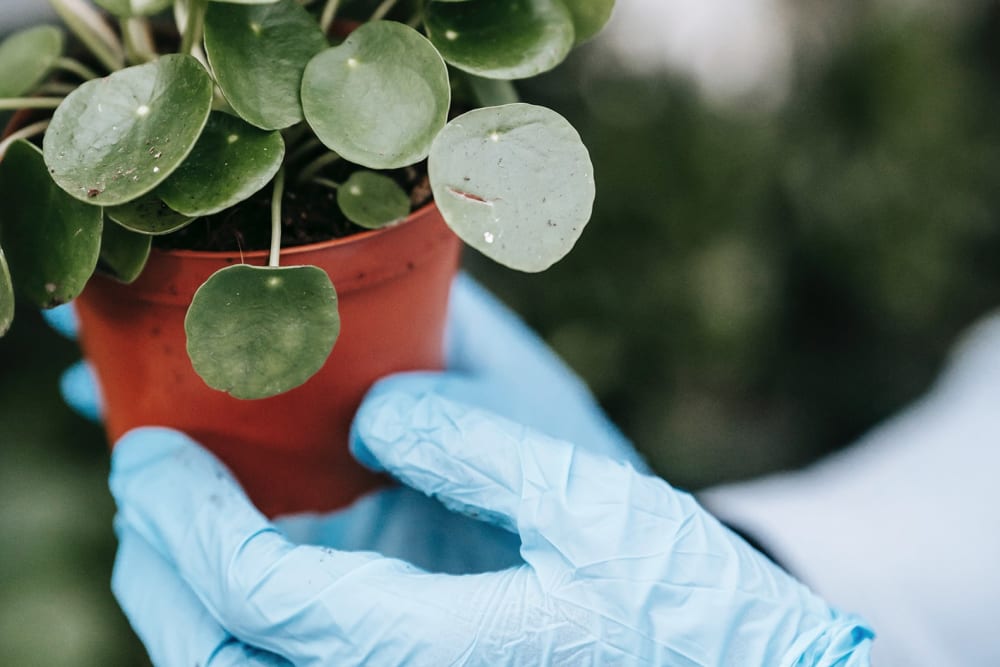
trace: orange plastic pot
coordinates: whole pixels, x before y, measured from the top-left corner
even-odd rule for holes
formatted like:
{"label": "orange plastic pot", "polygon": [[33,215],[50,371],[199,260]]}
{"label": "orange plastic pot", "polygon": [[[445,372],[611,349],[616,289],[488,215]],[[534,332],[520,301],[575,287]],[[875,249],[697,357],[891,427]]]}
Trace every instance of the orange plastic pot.
{"label": "orange plastic pot", "polygon": [[195,374],[186,352],[184,317],[195,290],[216,270],[235,263],[266,264],[266,252],[235,254],[182,251],[154,252],[140,278],[129,286],[95,275],[77,301],[83,349],[95,368],[103,393],[107,433],[112,443],[133,427],[154,425],[178,428],[209,448],[229,466],[258,507],[268,516],[301,511],[324,511],[342,507],[386,481],[359,466],[346,449],[351,419],[366,390],[379,378],[398,371],[441,368],[443,361],[443,331],[450,284],[458,265],[460,243],[444,223],[435,205],[428,205],[397,226],[324,243],[283,250],[281,265],[313,264],[327,271],[337,290],[342,324],[341,335],[324,367],[305,384],[280,396],[248,402],[211,389]]}

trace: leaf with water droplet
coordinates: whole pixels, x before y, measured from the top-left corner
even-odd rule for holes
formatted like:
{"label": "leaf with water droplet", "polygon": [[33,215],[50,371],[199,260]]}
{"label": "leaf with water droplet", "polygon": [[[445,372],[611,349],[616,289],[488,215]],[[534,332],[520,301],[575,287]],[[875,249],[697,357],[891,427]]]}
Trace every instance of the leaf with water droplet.
{"label": "leaf with water droplet", "polygon": [[432,44],[415,30],[396,22],[379,21],[365,24],[350,34],[342,45],[324,51],[311,60],[305,71],[302,86],[302,101],[306,120],[326,146],[348,160],[373,169],[389,169],[414,164],[427,156],[431,143],[446,121],[451,95],[446,65]]}
{"label": "leaf with water droplet", "polygon": [[383,174],[362,170],[353,173],[344,184],[339,187],[337,193],[338,206],[348,219],[358,225],[370,229],[376,229],[402,220],[409,214],[410,204],[408,195],[393,179]]}
{"label": "leaf with water droplet", "polygon": [[531,272],[542,271],[567,254],[579,237],[590,218],[595,192],[593,169],[587,150],[576,131],[563,117],[547,108],[526,104],[514,104],[475,110],[453,119],[434,142],[429,160],[429,172],[434,198],[446,222],[462,240],[497,262],[514,269]]}
{"label": "leaf with water droplet", "polygon": [[131,231],[112,221],[105,221],[102,237],[100,253],[100,268],[112,277],[122,283],[129,284],[136,280],[144,268],[150,254],[152,237],[146,234],[142,234]]}
{"label": "leaf with water droplet", "polygon": [[9,329],[14,317],[15,309],[15,305],[14,292],[8,267],[4,253],[2,248],[0,248],[0,336],[3,336]]}
{"label": "leaf with water droplet", "polygon": [[166,179],[183,161],[194,146],[211,112],[213,83],[203,66],[192,56],[172,54],[163,56],[155,62],[120,70],[105,78],[84,83],[68,96],[56,111],[44,139],[45,160],[55,181],[69,194],[91,204],[112,206],[134,200],[149,192]]}
{"label": "leaf with water droplet", "polygon": [[206,216],[222,211],[248,198],[260,190],[274,177],[281,165],[285,150],[281,132],[261,130],[232,115],[222,112],[213,112],[194,149],[182,165],[156,191],[157,195],[174,210],[189,216]]}
{"label": "leaf with water droplet", "polygon": [[83,289],[97,264],[102,230],[102,212],[100,208],[82,203],[63,192],[49,177],[41,152],[27,141],[18,140],[9,147],[0,166],[0,201],[4,201],[3,225],[0,229],[0,240],[7,253],[8,268],[17,291],[42,308],[53,307],[75,298]]}
{"label": "leaf with water droplet", "polygon": [[40,26],[17,32],[0,42],[0,98],[12,98],[21,96],[34,90],[46,77],[63,51],[64,40],[62,31],[52,26]]}
{"label": "leaf with water droplet", "polygon": [[562,0],[478,0],[474,2],[430,2],[425,11],[424,20],[428,36],[447,62],[461,70],[487,78],[502,79],[519,79],[533,76],[551,69],[563,61],[573,47],[575,34],[572,16]]}
{"label": "leaf with water droplet", "polygon": [[237,265],[218,270],[196,293],[186,316],[187,349],[195,370],[209,386],[242,399],[264,398],[285,392],[304,383],[322,367],[338,337],[340,326],[336,292],[326,272],[311,266],[281,267],[260,267]]}

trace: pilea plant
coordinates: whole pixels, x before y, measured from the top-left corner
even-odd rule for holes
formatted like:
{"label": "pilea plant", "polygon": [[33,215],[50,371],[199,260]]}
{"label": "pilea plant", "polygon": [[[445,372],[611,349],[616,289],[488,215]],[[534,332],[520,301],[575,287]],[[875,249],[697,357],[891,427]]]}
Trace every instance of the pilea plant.
{"label": "pilea plant", "polygon": [[509,268],[535,272],[546,268],[570,251],[589,219],[594,195],[593,172],[586,149],[569,123],[550,109],[518,102],[511,81],[543,73],[563,61],[572,48],[598,31],[610,15],[615,0],[387,0],[359,19],[337,14],[357,14],[365,3],[333,0],[95,0],[49,0],[74,38],[69,48],[62,29],[47,25],[23,30],[0,43],[0,110],[24,110],[0,147],[0,335],[8,329],[14,314],[14,293],[46,309],[77,297],[96,269],[127,283],[139,276],[154,244],[202,219],[214,220],[251,200],[269,208],[270,255],[267,268],[239,264],[217,271],[197,292],[186,317],[187,347],[195,370],[211,386],[241,398],[263,398],[299,386],[322,366],[338,338],[337,292],[325,272],[311,266],[281,267],[282,209],[297,190],[330,189],[344,227],[329,236],[396,224],[407,217],[415,200],[403,186],[425,170],[430,190],[447,224],[467,244]]}

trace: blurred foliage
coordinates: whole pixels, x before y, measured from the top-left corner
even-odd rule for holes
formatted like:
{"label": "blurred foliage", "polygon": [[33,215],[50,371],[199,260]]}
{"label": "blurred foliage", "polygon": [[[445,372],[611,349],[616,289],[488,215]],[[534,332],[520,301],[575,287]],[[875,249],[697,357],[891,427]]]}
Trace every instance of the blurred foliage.
{"label": "blurred foliage", "polygon": [[[1000,7],[985,2],[966,14],[880,13],[861,1],[836,5],[843,13],[822,23],[830,36],[815,50],[811,25],[787,101],[773,109],[748,104],[724,109],[705,106],[689,83],[666,74],[639,78],[594,49],[523,91],[527,99],[553,106],[571,118],[592,151],[600,185],[594,218],[574,253],[549,272],[536,276],[514,274],[466,254],[471,269],[518,310],[582,373],[612,415],[666,477],[681,486],[694,487],[804,463],[846,443],[926,389],[959,330],[1000,302]],[[13,331],[0,346],[0,665],[134,665],[145,659],[108,591],[113,545],[104,445],[99,429],[76,418],[58,402],[56,379],[75,354],[72,345],[46,330],[36,314],[19,310]]]}

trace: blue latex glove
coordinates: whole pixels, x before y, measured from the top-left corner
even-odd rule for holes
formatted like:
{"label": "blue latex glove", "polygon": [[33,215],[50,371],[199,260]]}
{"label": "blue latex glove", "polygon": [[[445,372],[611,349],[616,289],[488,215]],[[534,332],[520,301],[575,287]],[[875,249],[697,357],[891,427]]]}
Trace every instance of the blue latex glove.
{"label": "blue latex glove", "polygon": [[501,571],[461,576],[429,573],[405,561],[377,554],[294,544],[252,506],[223,466],[184,435],[163,429],[142,429],[126,435],[114,451],[111,488],[120,509],[117,525],[121,544],[112,587],[157,664],[258,664],[404,666],[477,665],[701,665],[834,666],[867,665],[872,633],[859,619],[839,614],[704,512],[691,497],[634,468],[448,397],[464,390],[464,381],[421,373],[384,380],[369,394],[356,420],[351,444],[360,460],[399,479],[464,514],[500,526],[518,537],[524,562]]}

